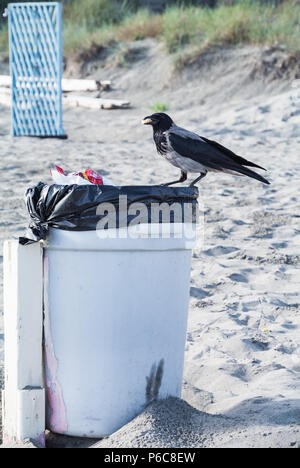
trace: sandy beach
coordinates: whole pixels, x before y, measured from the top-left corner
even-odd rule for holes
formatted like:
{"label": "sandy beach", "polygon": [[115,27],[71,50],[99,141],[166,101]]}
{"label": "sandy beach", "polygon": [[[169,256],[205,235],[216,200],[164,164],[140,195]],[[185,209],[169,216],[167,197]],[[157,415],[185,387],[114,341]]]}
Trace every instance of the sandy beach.
{"label": "sandy beach", "polygon": [[[22,138],[10,137],[10,109],[0,105],[0,158],[1,172],[0,209],[0,241],[22,234],[28,222],[23,197],[26,188],[41,181],[51,183],[49,167],[53,162],[69,170],[96,169],[118,185],[160,184],[177,178],[179,172],[156,154],[150,129],[140,124],[141,119],[152,112],[150,108],[157,101],[167,103],[168,112],[177,124],[216,141],[268,169],[269,187],[249,178],[210,174],[199,184],[199,203],[204,215],[204,243],[193,252],[191,279],[191,293],[182,396],[183,401],[174,399],[154,403],[141,415],[109,438],[97,443],[98,447],[300,447],[300,122],[300,84],[295,69],[280,74],[280,64],[284,59],[284,51],[247,47],[225,49],[222,54],[208,54],[178,76],[174,73],[170,58],[150,39],[133,46],[141,50],[134,62],[128,69],[88,62],[83,68],[71,63],[67,65],[66,76],[112,79],[114,88],[107,96],[131,100],[132,107],[126,110],[96,111],[69,108],[64,111],[64,124],[69,140]],[[3,322],[2,259],[1,255],[0,342],[0,376],[3,376]],[[272,68],[266,68],[266,58],[277,57]],[[6,72],[3,64],[0,73]]]}

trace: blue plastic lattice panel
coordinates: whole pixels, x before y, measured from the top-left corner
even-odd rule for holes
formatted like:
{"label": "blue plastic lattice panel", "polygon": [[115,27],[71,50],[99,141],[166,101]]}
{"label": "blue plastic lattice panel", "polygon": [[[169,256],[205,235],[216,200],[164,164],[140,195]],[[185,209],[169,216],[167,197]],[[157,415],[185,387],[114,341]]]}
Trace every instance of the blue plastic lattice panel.
{"label": "blue plastic lattice panel", "polygon": [[12,83],[12,134],[16,136],[65,136],[62,124],[62,92],[61,88],[62,70],[62,9],[60,3],[48,3],[12,3],[8,5],[10,56],[10,67]]}

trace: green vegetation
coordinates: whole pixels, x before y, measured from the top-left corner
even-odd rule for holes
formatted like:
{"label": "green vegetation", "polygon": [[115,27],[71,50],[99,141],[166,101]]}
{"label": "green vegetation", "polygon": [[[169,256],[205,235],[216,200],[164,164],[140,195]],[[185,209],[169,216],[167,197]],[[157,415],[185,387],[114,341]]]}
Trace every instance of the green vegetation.
{"label": "green vegetation", "polygon": [[155,113],[160,112],[164,112],[168,110],[168,105],[166,103],[160,102],[156,102],[149,108]]}
{"label": "green vegetation", "polygon": [[175,55],[176,63],[179,67],[192,60],[205,50],[215,46],[242,44],[265,45],[282,44],[291,52],[300,52],[300,3],[293,1],[286,1],[277,7],[271,4],[263,4],[247,1],[240,1],[231,6],[220,5],[217,9],[205,9],[195,8],[182,9],[180,15],[177,8],[169,9],[163,17],[163,37],[168,51]]}
{"label": "green vegetation", "polygon": [[300,51],[300,3],[296,0],[287,0],[277,7],[271,3],[263,4],[259,2],[246,0],[239,0],[230,5],[221,4],[213,9],[196,6],[174,6],[168,9],[161,15],[154,15],[145,10],[134,11],[133,2],[119,2],[108,0],[78,0],[65,6],[65,22],[64,41],[66,51],[70,52],[89,47],[94,43],[105,45],[115,41],[132,41],[142,39],[146,37],[155,37],[164,42],[168,52],[175,54],[189,51],[194,54],[212,46],[228,44],[273,44],[277,42],[286,46],[289,50]]}
{"label": "green vegetation", "polygon": [[[179,66],[191,60],[209,47],[231,44],[270,44],[279,43],[285,45],[290,52],[300,52],[300,4],[298,0],[287,0],[277,6],[271,2],[264,3],[253,0],[219,1],[218,6],[214,8],[186,5],[194,2],[185,2],[185,6],[170,6],[160,15],[155,15],[145,10],[137,9],[138,1],[132,0],[75,0],[64,5],[64,54],[79,53],[96,45],[111,46],[115,49],[118,42],[134,41],[149,37],[156,38],[164,43],[167,51],[173,55]],[[5,29],[0,32],[0,51],[7,49],[7,33]]]}
{"label": "green vegetation", "polygon": [[[74,23],[67,18],[64,21],[64,49],[65,53],[77,52],[83,49],[87,49],[95,44],[106,46],[116,42],[131,41],[139,40],[148,37],[160,37],[162,30],[162,18],[158,15],[152,15],[148,12],[144,10],[139,10],[134,14],[130,14],[117,24],[111,23],[106,23],[99,27],[89,28],[85,21],[77,22],[74,29]],[[79,0],[78,4],[82,2]]]}
{"label": "green vegetation", "polygon": [[6,26],[5,26],[0,29],[0,52],[4,52],[8,53],[8,31]]}

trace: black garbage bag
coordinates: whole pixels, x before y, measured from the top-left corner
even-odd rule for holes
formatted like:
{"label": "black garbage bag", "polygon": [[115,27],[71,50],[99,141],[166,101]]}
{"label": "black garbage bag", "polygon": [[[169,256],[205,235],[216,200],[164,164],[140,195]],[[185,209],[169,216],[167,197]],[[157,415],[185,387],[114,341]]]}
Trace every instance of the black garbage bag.
{"label": "black garbage bag", "polygon": [[[27,190],[25,198],[30,220],[29,226],[24,236],[19,238],[19,243],[25,245],[47,238],[49,227],[72,231],[86,231],[100,229],[107,229],[111,227],[119,228],[137,223],[166,222],[196,222],[197,216],[197,203],[198,191],[197,187],[134,186],[124,186],[120,187],[105,185],[48,185],[41,183]],[[175,206],[183,209],[174,209]]]}

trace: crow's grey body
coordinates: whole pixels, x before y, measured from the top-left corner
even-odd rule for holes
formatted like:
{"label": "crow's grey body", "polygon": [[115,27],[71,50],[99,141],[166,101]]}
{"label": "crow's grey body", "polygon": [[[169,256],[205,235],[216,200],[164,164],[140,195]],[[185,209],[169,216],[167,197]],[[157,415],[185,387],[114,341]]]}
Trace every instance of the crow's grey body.
{"label": "crow's grey body", "polygon": [[168,185],[186,180],[188,172],[201,174],[192,184],[196,182],[206,175],[208,171],[219,172],[223,172],[238,175],[245,175],[258,180],[264,183],[269,184],[267,180],[247,167],[253,167],[263,169],[262,167],[237,155],[230,150],[217,143],[178,126],[174,123],[170,117],[162,113],[157,113],[144,119],[143,123],[153,125],[153,135],[157,150],[163,157],[173,165],[181,170],[181,178],[177,181],[172,182]]}
{"label": "crow's grey body", "polygon": [[183,137],[188,137],[190,138],[195,136],[199,139],[204,142],[197,134],[195,134],[173,124],[171,128],[163,133],[166,139],[166,152],[160,154],[168,161],[173,165],[184,171],[188,172],[199,173],[206,173],[207,169],[204,165],[199,162],[189,158],[182,156],[181,154],[174,150],[170,142],[170,133],[174,133]]}

